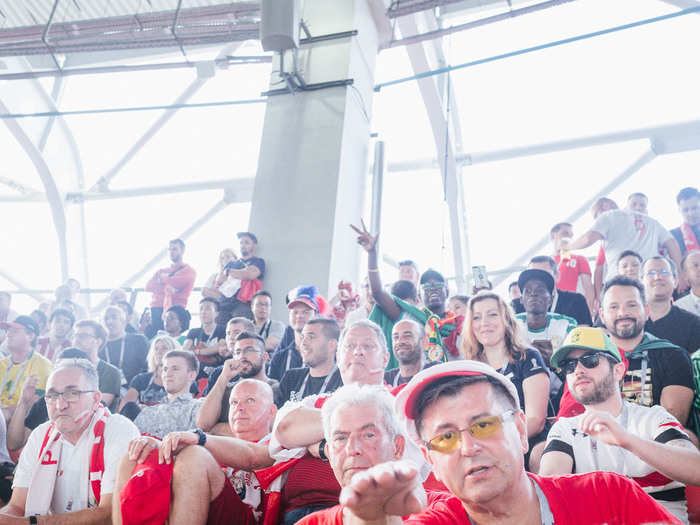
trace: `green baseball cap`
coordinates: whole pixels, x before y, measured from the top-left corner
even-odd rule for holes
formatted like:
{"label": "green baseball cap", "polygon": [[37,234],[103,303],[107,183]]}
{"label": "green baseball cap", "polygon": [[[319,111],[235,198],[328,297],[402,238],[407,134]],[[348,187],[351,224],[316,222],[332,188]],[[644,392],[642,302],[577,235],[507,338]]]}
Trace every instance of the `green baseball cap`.
{"label": "green baseball cap", "polygon": [[576,349],[596,351],[608,354],[618,363],[622,361],[618,348],[612,341],[608,335],[599,328],[589,327],[577,327],[568,334],[562,346],[553,353],[550,362],[553,367],[559,367],[559,363],[566,358],[571,351]]}

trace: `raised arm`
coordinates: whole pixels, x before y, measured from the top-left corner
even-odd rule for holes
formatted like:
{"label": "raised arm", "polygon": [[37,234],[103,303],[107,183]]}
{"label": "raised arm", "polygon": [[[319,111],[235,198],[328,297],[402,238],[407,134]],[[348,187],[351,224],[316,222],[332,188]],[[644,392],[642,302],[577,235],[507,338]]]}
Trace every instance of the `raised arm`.
{"label": "raised arm", "polygon": [[229,359],[224,362],[221,373],[212,387],[204,398],[204,402],[200,408],[197,417],[197,426],[206,432],[211,431],[214,426],[218,423],[223,398],[229,381],[239,373],[240,367],[240,361]]}
{"label": "raised arm", "polygon": [[571,243],[570,248],[572,250],[579,250],[584,249],[592,245],[596,242],[604,239],[602,234],[593,230],[589,230],[583,234],[573,242]]}
{"label": "raised arm", "polygon": [[349,226],[358,234],[357,243],[364,248],[368,255],[368,278],[372,295],[376,303],[382,310],[393,322],[400,318],[402,312],[400,307],[396,304],[392,297],[383,288],[378,268],[378,258],[376,249],[376,245],[378,238],[378,234],[373,236],[367,230],[363,221],[361,220],[361,229],[353,225]]}

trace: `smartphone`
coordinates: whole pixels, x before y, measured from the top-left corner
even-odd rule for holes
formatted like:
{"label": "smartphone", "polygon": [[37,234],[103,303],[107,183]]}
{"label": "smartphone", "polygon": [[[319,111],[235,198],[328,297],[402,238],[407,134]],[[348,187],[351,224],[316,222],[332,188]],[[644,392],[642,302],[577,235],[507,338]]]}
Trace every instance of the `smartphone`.
{"label": "smartphone", "polygon": [[489,288],[489,282],[486,273],[486,267],[482,265],[483,266],[472,266],[472,273],[474,284],[474,288],[480,289],[483,288]]}

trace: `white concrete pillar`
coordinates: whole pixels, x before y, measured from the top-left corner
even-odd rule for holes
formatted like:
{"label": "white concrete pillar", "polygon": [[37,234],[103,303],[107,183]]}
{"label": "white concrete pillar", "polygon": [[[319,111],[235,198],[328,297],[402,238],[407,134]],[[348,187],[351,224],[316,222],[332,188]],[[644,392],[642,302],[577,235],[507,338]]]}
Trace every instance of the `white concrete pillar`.
{"label": "white concrete pillar", "polygon": [[[348,79],[353,79],[353,85],[271,96],[267,104],[249,227],[260,239],[259,255],[265,258],[268,267],[263,286],[274,295],[273,317],[286,319],[283,297],[288,290],[300,284],[316,284],[324,295],[333,295],[340,279],[358,280],[360,263],[355,237],[347,225],[358,222],[364,208],[365,189],[368,177],[369,124],[374,80],[374,70],[380,32],[389,27],[383,16],[385,6],[382,0],[345,0],[339,2],[324,0],[305,0],[302,16],[313,36],[357,30],[356,36],[301,45],[298,54],[298,68],[307,84]],[[272,72],[270,90],[282,87],[278,73]],[[291,71],[291,53],[285,55],[285,71]]]}

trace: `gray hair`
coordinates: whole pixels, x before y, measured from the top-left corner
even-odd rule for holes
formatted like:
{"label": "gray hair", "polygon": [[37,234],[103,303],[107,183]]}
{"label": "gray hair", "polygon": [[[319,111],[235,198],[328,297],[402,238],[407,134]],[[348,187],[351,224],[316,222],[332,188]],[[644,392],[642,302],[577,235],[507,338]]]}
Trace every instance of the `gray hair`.
{"label": "gray hair", "polygon": [[404,429],[393,408],[395,399],[384,386],[374,385],[364,385],[350,384],[342,387],[335,391],[332,395],[324,404],[321,410],[325,440],[331,442],[331,418],[336,411],[347,406],[373,406],[377,408],[379,413],[378,420],[382,421],[392,441],[398,434],[405,435]]}
{"label": "gray hair", "polygon": [[66,358],[68,359],[59,359],[50,376],[52,376],[59,371],[70,368],[77,368],[81,370],[82,374],[86,381],[88,388],[98,392],[99,388],[99,380],[97,371],[92,362],[87,359]]}
{"label": "gray hair", "polygon": [[375,335],[380,349],[385,353],[389,353],[387,341],[382,329],[375,323],[367,319],[363,319],[352,323],[348,326],[346,326],[341,334],[338,348],[342,350],[343,346],[344,340],[349,331],[354,328],[360,326],[371,329]]}
{"label": "gray hair", "polygon": [[165,344],[169,351],[174,350],[180,350],[183,348],[176,339],[166,334],[156,335],[151,342],[147,355],[147,368],[149,372],[155,372],[157,368],[155,347],[157,343],[161,341]]}

